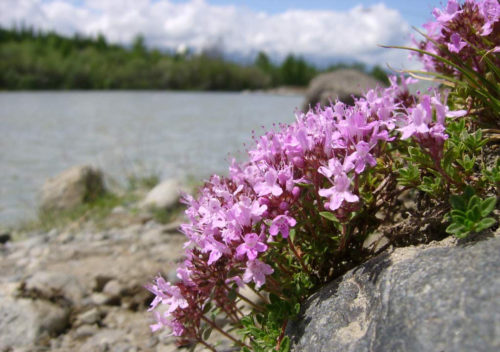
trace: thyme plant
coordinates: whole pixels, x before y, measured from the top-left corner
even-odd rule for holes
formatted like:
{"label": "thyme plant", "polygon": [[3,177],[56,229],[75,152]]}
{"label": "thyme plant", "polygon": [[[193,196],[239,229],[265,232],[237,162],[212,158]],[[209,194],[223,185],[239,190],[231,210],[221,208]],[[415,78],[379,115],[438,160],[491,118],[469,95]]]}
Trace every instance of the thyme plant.
{"label": "thyme plant", "polygon": [[[319,287],[367,259],[371,254],[362,246],[366,236],[391,221],[395,210],[394,199],[408,190],[415,190],[443,219],[441,229],[460,237],[495,226],[497,221],[493,215],[499,188],[499,161],[491,158],[497,152],[494,143],[498,140],[499,80],[500,6],[497,1],[467,1],[462,5],[450,0],[446,8],[434,10],[436,20],[424,26],[428,32],[413,50],[423,60],[427,74],[452,89],[437,88],[411,94],[408,88],[415,80],[410,77],[392,77],[390,87],[370,90],[350,106],[338,101],[324,108],[318,106],[305,113],[297,113],[295,122],[289,125],[282,124],[260,136],[253,135],[254,144],[248,151],[248,161],[241,163],[232,160],[228,177],[213,176],[200,188],[197,197],[185,196],[187,223],[180,226],[186,237],[186,259],[177,270],[178,281],[170,284],[159,275],[148,288],[156,296],[151,306],[156,322],[151,327],[153,331],[169,328],[180,346],[194,348],[198,343],[213,352],[219,347],[208,339],[213,331],[243,351],[287,351],[291,345],[284,328],[299,312],[301,302]],[[246,296],[251,291],[256,299]]]}

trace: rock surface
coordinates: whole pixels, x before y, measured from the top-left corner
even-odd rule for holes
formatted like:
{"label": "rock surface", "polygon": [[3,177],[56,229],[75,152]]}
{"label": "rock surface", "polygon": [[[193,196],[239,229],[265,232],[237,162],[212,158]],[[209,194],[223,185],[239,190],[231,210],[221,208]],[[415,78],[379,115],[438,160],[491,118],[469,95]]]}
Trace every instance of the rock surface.
{"label": "rock surface", "polygon": [[141,208],[152,208],[167,209],[172,207],[178,204],[181,194],[184,190],[183,187],[179,181],[174,179],[168,179],[163,181],[149,191],[145,198],[141,203]]}
{"label": "rock surface", "polygon": [[86,202],[91,201],[100,195],[105,191],[102,172],[99,170],[87,165],[73,167],[46,181],[42,188],[40,204],[41,209],[47,211],[53,211],[68,210],[73,208]]}
{"label": "rock surface", "polygon": [[299,319],[288,324],[287,333],[292,339],[292,351],[338,352],[389,351],[413,352],[422,351],[500,351],[500,236],[483,241],[455,246],[446,241],[425,246],[401,248],[391,252],[386,252],[347,273],[342,277],[326,286],[312,296],[304,305]]}
{"label": "rock surface", "polygon": [[311,81],[308,88],[302,110],[307,111],[310,107],[315,107],[318,102],[322,106],[329,105],[330,101],[334,102],[337,98],[341,101],[349,105],[353,104],[353,95],[359,97],[363,93],[370,89],[383,85],[383,83],[364,73],[358,70],[352,69],[342,69],[337,71],[320,74]]}
{"label": "rock surface", "polygon": [[37,343],[44,338],[47,338],[55,334],[62,333],[68,325],[68,310],[44,300],[34,300],[21,298],[3,297],[0,296],[0,337],[0,351],[8,350],[8,348],[29,346]]}
{"label": "rock surface", "polygon": [[[21,351],[39,352],[48,350],[57,352],[76,351],[176,351],[174,340],[165,333],[152,334],[148,326],[153,322],[152,314],[146,311],[153,296],[143,287],[159,273],[166,274],[174,269],[182,257],[185,238],[177,232],[178,224],[164,225],[151,221],[144,224],[136,224],[122,228],[96,229],[90,224],[78,229],[51,230],[47,233],[33,233],[27,239],[0,244],[0,352]],[[144,233],[149,237],[149,241],[143,241]]]}

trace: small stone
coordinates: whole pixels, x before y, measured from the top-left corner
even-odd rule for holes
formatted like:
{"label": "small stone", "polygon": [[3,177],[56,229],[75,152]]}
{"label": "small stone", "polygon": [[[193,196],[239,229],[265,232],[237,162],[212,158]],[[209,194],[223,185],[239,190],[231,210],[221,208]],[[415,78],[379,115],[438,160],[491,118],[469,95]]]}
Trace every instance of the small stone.
{"label": "small stone", "polygon": [[163,241],[164,239],[161,229],[154,228],[145,232],[141,237],[141,243],[152,244],[158,243]]}
{"label": "small stone", "polygon": [[97,306],[101,306],[106,304],[110,299],[107,295],[99,292],[97,293],[93,293],[90,297],[91,300],[93,304],[94,304]]}
{"label": "small stone", "polygon": [[90,325],[97,323],[101,320],[101,312],[97,309],[99,308],[93,308],[89,310],[78,315],[76,321],[76,325],[81,325],[85,324]]}
{"label": "small stone", "polygon": [[48,300],[62,296],[74,304],[76,304],[81,301],[85,293],[84,289],[79,281],[75,277],[68,273],[44,271],[37,272],[25,282],[25,290],[33,292]]}
{"label": "small stone", "polygon": [[69,315],[67,310],[48,302],[39,300],[19,299],[8,297],[1,297],[0,302],[0,351],[26,346],[36,343],[39,339],[59,333],[65,330],[68,325],[68,319]]}
{"label": "small stone", "polygon": [[93,291],[98,292],[102,292],[106,284],[113,279],[112,277],[103,275],[97,275],[94,280],[94,282]]}
{"label": "small stone", "polygon": [[98,330],[98,326],[96,325],[81,325],[83,326],[79,326],[76,330],[75,329],[73,334],[74,338],[78,339],[87,338],[94,335]]}
{"label": "small stone", "polygon": [[56,211],[73,209],[77,206],[95,199],[105,191],[102,172],[99,170],[87,165],[73,167],[46,181],[41,191],[41,209],[44,211]]}
{"label": "small stone", "polygon": [[122,286],[118,280],[114,279],[115,280],[112,280],[107,283],[106,284],[103,289],[103,293],[104,293],[111,297],[120,297],[121,294],[123,290]]}
{"label": "small stone", "polygon": [[371,250],[372,253],[377,253],[382,250],[389,244],[389,240],[385,237],[383,233],[379,232],[373,232],[366,238],[363,244],[363,248],[370,250]]}
{"label": "small stone", "polygon": [[68,232],[65,232],[58,237],[58,241],[61,243],[68,243],[74,240],[74,238],[75,238],[73,234]]}
{"label": "small stone", "polygon": [[146,195],[145,199],[141,202],[140,207],[145,209],[150,208],[168,209],[179,203],[180,196],[183,188],[179,181],[174,179],[169,179],[162,182],[156,186]]}

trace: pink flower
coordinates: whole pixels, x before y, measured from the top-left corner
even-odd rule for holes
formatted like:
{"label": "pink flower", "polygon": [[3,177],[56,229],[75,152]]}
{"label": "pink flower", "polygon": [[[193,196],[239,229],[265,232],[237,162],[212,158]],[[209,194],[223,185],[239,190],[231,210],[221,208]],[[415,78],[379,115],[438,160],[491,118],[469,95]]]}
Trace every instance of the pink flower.
{"label": "pink flower", "polygon": [[290,228],[291,227],[295,226],[297,222],[296,221],[295,219],[289,216],[285,215],[279,215],[273,219],[272,223],[269,229],[269,234],[270,232],[271,236],[275,236],[279,233],[281,233],[283,238],[287,238],[289,236],[289,232]]}
{"label": "pink flower", "polygon": [[370,145],[365,141],[361,141],[356,144],[356,151],[348,156],[345,161],[346,166],[345,169],[346,172],[354,169],[357,174],[359,174],[363,172],[365,168],[366,164],[368,164],[372,167],[376,165],[376,160],[369,152],[371,149]]}
{"label": "pink flower", "polygon": [[459,5],[457,1],[453,0],[449,0],[445,11],[439,10],[441,9],[436,8],[433,10],[433,14],[438,22],[443,24],[453,19],[456,15],[460,13],[459,9]]}
{"label": "pink flower", "polygon": [[271,194],[274,196],[280,196],[283,192],[282,188],[277,184],[278,174],[275,169],[270,167],[264,176],[264,181],[257,183],[254,187],[254,189],[260,197],[261,196]]}
{"label": "pink flower", "polygon": [[345,171],[344,167],[343,166],[340,161],[336,158],[332,158],[328,160],[328,166],[322,166],[318,168],[318,172],[328,178],[338,175]]}
{"label": "pink flower", "polygon": [[271,275],[274,271],[271,266],[257,259],[255,260],[247,262],[247,267],[244,273],[243,277],[243,281],[246,283],[253,281],[255,282],[256,288],[260,288],[265,283],[266,279],[266,275]]}
{"label": "pink flower", "polygon": [[171,313],[179,308],[184,309],[188,307],[188,303],[182,295],[178,286],[172,285],[164,280],[160,275],[156,279],[156,285],[148,285],[146,288],[154,294],[157,295],[153,301],[149,310],[153,309],[160,303],[169,305],[168,313]]}
{"label": "pink flower", "polygon": [[453,33],[450,37],[451,42],[447,44],[448,49],[450,52],[459,53],[467,44],[466,42],[462,40],[459,34],[455,33]]}
{"label": "pink flower", "polygon": [[426,112],[421,105],[419,105],[412,110],[409,116],[408,115],[409,120],[407,125],[403,127],[398,129],[402,134],[401,139],[403,140],[407,139],[416,133],[425,133],[429,131],[429,127],[428,124],[430,116],[427,116]]}
{"label": "pink flower", "polygon": [[210,240],[206,242],[204,249],[206,251],[210,251],[210,255],[207,264],[210,265],[218,261],[223,254],[230,254],[231,252],[228,247],[224,244],[214,239],[210,239]]}
{"label": "pink flower", "polygon": [[239,257],[243,256],[246,254],[249,260],[253,260],[257,258],[259,252],[263,252],[267,250],[268,246],[260,241],[260,237],[255,233],[250,233],[245,235],[244,239],[244,243],[241,244],[237,247],[236,252]]}
{"label": "pink flower", "polygon": [[330,188],[326,189],[320,189],[318,193],[320,196],[329,198],[329,201],[325,205],[325,207],[333,211],[339,208],[344,200],[348,202],[355,202],[359,201],[359,197],[351,193],[349,189],[350,185],[350,180],[347,175],[344,173],[339,175],[335,176],[334,182],[334,186]]}

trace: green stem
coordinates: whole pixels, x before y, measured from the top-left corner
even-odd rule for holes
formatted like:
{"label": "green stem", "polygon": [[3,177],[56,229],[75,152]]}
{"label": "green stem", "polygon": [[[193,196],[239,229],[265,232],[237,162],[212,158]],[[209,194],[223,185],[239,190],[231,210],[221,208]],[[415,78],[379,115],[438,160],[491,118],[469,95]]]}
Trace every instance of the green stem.
{"label": "green stem", "polygon": [[217,352],[217,350],[212,346],[206,342],[202,339],[198,339],[198,342],[205,346],[207,348],[211,351],[213,352]]}
{"label": "green stem", "polygon": [[216,330],[229,339],[235,343],[243,347],[246,347],[250,349],[250,346],[247,345],[243,342],[237,339],[216,325],[216,323],[212,320],[203,315],[201,317],[202,321],[203,320],[207,323],[214,329]]}
{"label": "green stem", "polygon": [[283,322],[281,329],[281,332],[277,342],[276,351],[279,351],[280,349],[281,343],[284,337],[285,331],[287,325],[288,319],[285,319]]}
{"label": "green stem", "polygon": [[290,238],[289,236],[287,239],[290,247],[295,256],[298,260],[301,266],[306,273],[308,273],[308,275],[311,275],[311,273],[303,261],[301,257],[297,251],[293,243]]}

